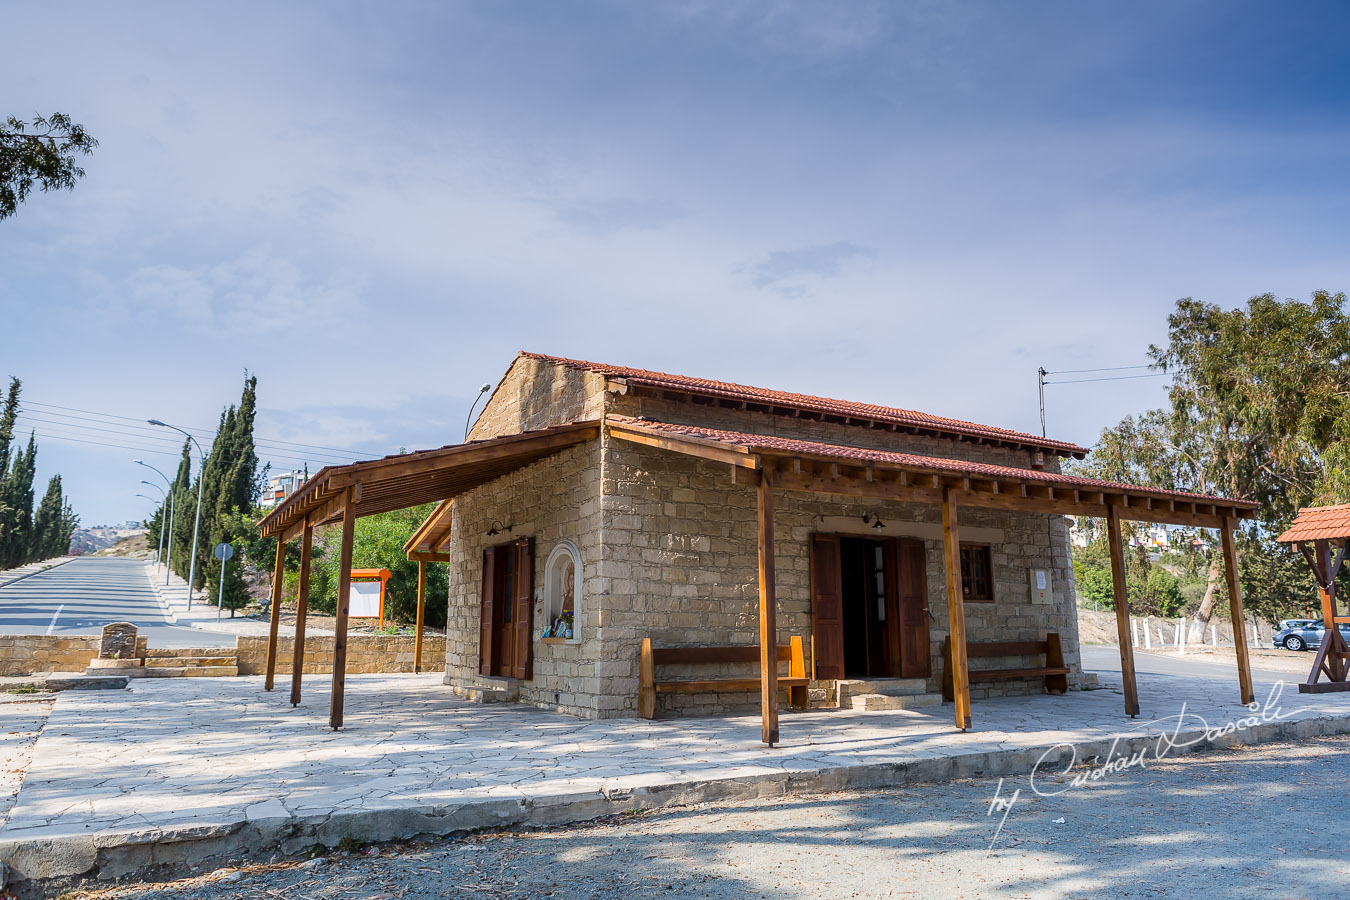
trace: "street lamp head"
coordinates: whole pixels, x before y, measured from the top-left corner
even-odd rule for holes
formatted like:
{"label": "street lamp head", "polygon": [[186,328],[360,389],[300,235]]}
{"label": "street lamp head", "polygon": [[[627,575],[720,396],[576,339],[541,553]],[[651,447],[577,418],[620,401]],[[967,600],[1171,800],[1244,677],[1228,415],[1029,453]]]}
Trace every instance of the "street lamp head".
{"label": "street lamp head", "polygon": [[485,382],[480,388],[480,393],[486,393],[491,390],[491,384]]}
{"label": "street lamp head", "polygon": [[147,420],[149,424],[162,427],[170,427],[165,423],[161,421],[155,419]]}
{"label": "street lamp head", "polygon": [[144,465],[143,461],[139,459],[133,459],[133,463],[138,464]]}

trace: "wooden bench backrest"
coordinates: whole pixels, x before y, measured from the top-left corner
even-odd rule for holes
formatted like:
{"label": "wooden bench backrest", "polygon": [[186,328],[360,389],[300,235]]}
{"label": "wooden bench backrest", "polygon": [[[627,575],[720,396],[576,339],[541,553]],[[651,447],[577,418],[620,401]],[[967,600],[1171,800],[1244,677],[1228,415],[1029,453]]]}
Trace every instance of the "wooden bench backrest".
{"label": "wooden bench backrest", "polygon": [[982,658],[1039,655],[1046,654],[1048,650],[1048,641],[1005,642],[967,643],[967,658]]}
{"label": "wooden bench backrest", "polygon": [[[652,649],[653,664],[660,665],[738,663],[758,663],[760,659],[760,647],[753,645],[733,645],[727,646],[673,647]],[[778,661],[791,661],[791,647],[786,645],[776,647]]]}

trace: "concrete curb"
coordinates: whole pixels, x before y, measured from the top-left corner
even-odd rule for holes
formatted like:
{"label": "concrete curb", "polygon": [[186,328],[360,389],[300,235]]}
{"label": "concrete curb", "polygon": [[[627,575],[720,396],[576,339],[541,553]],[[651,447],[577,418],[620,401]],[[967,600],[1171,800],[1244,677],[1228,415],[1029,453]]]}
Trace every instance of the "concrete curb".
{"label": "concrete curb", "polygon": [[48,572],[72,562],[79,557],[70,557],[52,565],[12,578],[6,581],[0,582],[0,589],[34,576]]}
{"label": "concrete curb", "polygon": [[[1158,746],[1159,733],[1122,738],[1105,738],[1081,743],[965,753],[909,761],[642,785],[551,793],[547,784],[524,791],[525,796],[469,798],[457,803],[331,813],[305,817],[272,817],[164,828],[149,828],[32,839],[0,839],[0,856],[10,875],[5,887],[21,900],[43,897],[93,883],[120,880],[167,880],[188,875],[191,867],[209,867],[299,857],[318,847],[331,848],[346,840],[377,842],[447,835],[518,826],[556,826],[629,811],[712,802],[732,802],[806,793],[821,793],[942,782],[971,777],[987,778],[1028,775],[1040,760],[1063,767],[1075,758],[1080,765],[1131,756]],[[1200,728],[1167,735],[1180,745],[1169,757],[1234,747],[1350,733],[1350,713],[1255,724],[1242,732],[1209,737]]]}

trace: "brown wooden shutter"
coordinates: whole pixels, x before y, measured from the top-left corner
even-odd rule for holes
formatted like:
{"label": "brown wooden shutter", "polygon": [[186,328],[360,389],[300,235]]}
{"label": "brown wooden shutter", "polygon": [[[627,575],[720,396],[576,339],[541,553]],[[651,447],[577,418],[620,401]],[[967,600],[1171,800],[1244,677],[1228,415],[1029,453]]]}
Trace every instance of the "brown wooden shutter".
{"label": "brown wooden shutter", "polygon": [[533,538],[526,538],[516,542],[514,555],[516,564],[514,608],[515,650],[512,672],[513,677],[520,679],[530,679],[532,675],[533,585]]}
{"label": "brown wooden shutter", "polygon": [[896,539],[901,627],[900,634],[900,677],[928,677],[931,673],[928,603],[928,590],[925,547],[921,540]]}
{"label": "brown wooden shutter", "polygon": [[480,611],[480,675],[491,676],[495,674],[496,635],[494,626],[495,620],[495,597],[496,589],[495,566],[496,548],[490,547],[483,551],[483,575]]}
{"label": "brown wooden shutter", "polygon": [[812,654],[816,680],[835,680],[844,678],[842,611],[842,577],[840,543],[837,535],[812,535],[811,577],[812,581]]}

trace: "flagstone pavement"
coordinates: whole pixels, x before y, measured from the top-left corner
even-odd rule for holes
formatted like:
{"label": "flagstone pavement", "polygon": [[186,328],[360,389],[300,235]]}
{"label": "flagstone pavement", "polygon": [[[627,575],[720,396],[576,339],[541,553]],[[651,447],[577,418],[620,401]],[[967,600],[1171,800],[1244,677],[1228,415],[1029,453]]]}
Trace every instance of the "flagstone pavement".
{"label": "flagstone pavement", "polygon": [[328,677],[311,677],[303,704],[292,709],[285,679],[269,694],[259,678],[135,680],[128,691],[68,692],[60,695],[39,738],[19,796],[0,833],[0,856],[19,881],[133,874],[151,866],[271,853],[294,854],[316,843],[335,844],[344,837],[378,840],[504,824],[569,821],[633,807],[978,775],[1026,774],[1047,748],[1077,743],[1079,759],[1104,754],[1117,733],[1151,740],[1178,730],[1176,716],[1185,709],[1184,733],[1252,717],[1242,737],[1255,741],[1350,731],[1350,694],[1306,695],[1258,682],[1257,700],[1268,704],[1264,722],[1239,704],[1236,682],[1139,675],[1142,717],[1124,717],[1118,675],[1101,673],[1104,689],[976,702],[969,734],[953,729],[952,707],[874,712],[818,710],[782,713],[780,746],[770,749],[760,743],[758,717],[589,721],[513,704],[478,705],[454,698],[437,675],[365,675],[348,677],[346,727],[336,733],[327,727]]}

